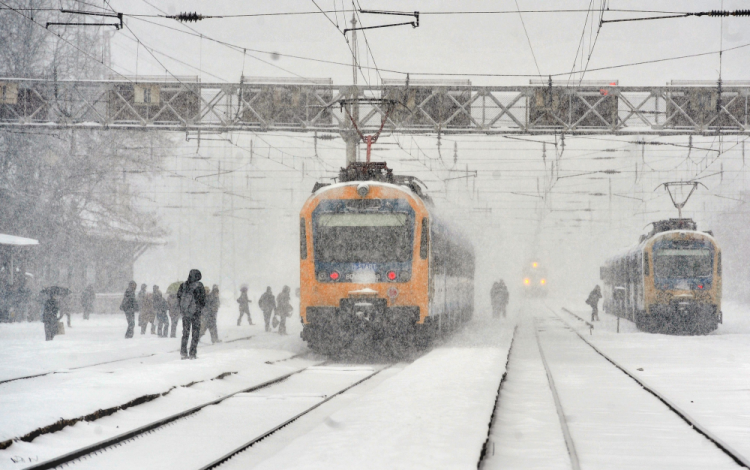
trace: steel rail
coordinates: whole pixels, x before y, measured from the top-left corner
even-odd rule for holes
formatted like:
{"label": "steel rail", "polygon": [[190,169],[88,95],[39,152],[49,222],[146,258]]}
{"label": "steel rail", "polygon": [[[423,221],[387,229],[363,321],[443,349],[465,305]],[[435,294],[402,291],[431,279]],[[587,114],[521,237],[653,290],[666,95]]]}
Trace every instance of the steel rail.
{"label": "steel rail", "polygon": [[323,400],[315,404],[271,429],[263,433],[205,466],[201,467],[200,470],[207,470],[214,469],[238,454],[262,440],[316,409],[327,402],[351,389],[372,378],[381,372],[393,366],[393,364],[389,364],[375,371],[367,376],[328,396]]}
{"label": "steel rail", "polygon": [[551,371],[548,365],[538,333],[537,320],[538,319],[534,318],[534,333],[542,361],[553,397],[561,427],[573,470],[580,470],[580,463],[570,431],[568,427],[564,412],[554,381]]}
{"label": "steel rail", "polygon": [[563,307],[562,310],[571,315],[580,321],[586,324],[589,328],[590,333],[591,335],[594,328],[594,327],[593,323],[587,321],[571,311]]}
{"label": "steel rail", "polygon": [[[505,369],[500,379],[494,404],[492,413],[491,414],[487,433],[487,437],[483,445],[479,458],[477,467],[480,468],[489,448],[491,432],[496,422],[496,414],[497,408],[500,398],[501,391],[508,374],[508,367],[510,360],[518,329],[518,324],[516,324],[508,351],[505,365]],[[493,456],[494,454],[494,443],[493,445]]]}
{"label": "steel rail", "polygon": [[[68,371],[78,370],[103,365],[131,360],[147,358],[161,354],[169,354],[180,351],[178,350],[180,349],[163,352],[157,352],[139,356],[135,356],[90,364],[54,371],[45,372],[37,374],[12,378],[8,379],[0,380],[0,385],[14,381],[23,380],[50,375],[68,373]],[[245,337],[237,338],[225,341],[217,344],[223,344],[244,340],[248,340],[254,337],[253,335]],[[205,345],[202,347],[214,346],[215,344]]]}
{"label": "steel rail", "polygon": [[750,470],[750,459],[742,455],[719,437],[701,424],[675,403],[646,382],[643,378],[640,378],[635,374],[603,352],[577,331],[550,307],[545,305],[551,312],[572,329],[575,334],[598,354],[614,366],[641,386],[642,389],[652,395],[664,404],[669,410],[673,412],[689,425],[693,430],[702,435],[739,465]]}
{"label": "steel rail", "polygon": [[312,367],[324,365],[327,361],[322,362],[301,368],[264,382],[227,395],[172,415],[91,445],[70,452],[38,464],[27,467],[23,470],[45,470],[55,468],[107,448],[147,433],[180,419],[191,415],[205,408],[222,402],[238,394],[256,391],[283,381]]}

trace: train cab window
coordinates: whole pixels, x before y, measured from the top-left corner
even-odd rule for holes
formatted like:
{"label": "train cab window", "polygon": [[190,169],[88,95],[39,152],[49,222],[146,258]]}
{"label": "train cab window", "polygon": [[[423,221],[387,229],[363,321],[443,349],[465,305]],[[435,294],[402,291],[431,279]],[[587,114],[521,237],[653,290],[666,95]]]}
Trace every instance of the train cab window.
{"label": "train cab window", "polygon": [[429,254],[429,221],[427,217],[422,219],[421,233],[420,244],[420,259],[427,259]]}
{"label": "train cab window", "polygon": [[304,261],[307,257],[307,249],[306,230],[305,219],[300,217],[300,258]]}
{"label": "train cab window", "polygon": [[650,275],[649,259],[649,255],[648,252],[644,252],[643,255],[643,274],[646,276]]}
{"label": "train cab window", "polygon": [[411,261],[414,249],[414,215],[406,212],[322,212],[313,214],[313,224],[314,254],[316,261],[347,263],[370,263],[403,262]]}

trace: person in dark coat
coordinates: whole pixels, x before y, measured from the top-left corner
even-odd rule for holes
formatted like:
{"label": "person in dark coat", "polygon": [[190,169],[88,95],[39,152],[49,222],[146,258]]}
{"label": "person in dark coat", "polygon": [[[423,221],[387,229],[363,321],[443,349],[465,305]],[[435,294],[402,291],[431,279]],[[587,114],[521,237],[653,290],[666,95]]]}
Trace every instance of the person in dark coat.
{"label": "person in dark coat", "polygon": [[278,296],[276,300],[276,311],[279,316],[280,321],[278,331],[280,335],[286,335],[286,318],[291,316],[293,309],[290,302],[290,289],[288,286],[284,286],[281,293]]}
{"label": "person in dark coat", "polygon": [[136,291],[137,285],[134,281],[130,281],[125,293],[119,309],[125,313],[128,326],[125,336],[125,338],[132,338],[133,336],[135,324],[135,313],[139,311],[139,305],[136,299]]}
{"label": "person in dark coat", "polygon": [[89,284],[84,290],[81,295],[81,303],[83,310],[83,316],[84,320],[88,320],[91,313],[93,312],[95,300],[95,293],[93,285]]}
{"label": "person in dark coat", "polygon": [[157,285],[153,285],[153,308],[156,314],[157,330],[158,337],[168,337],[169,323],[169,318],[167,314],[168,308],[167,303]]}
{"label": "person in dark coat", "polygon": [[57,295],[51,293],[44,304],[43,317],[42,315],[44,326],[46,342],[52,340],[58,331],[58,321],[62,320],[62,315],[58,316],[59,312],[59,307]]}
{"label": "person in dark coat", "polygon": [[248,288],[245,286],[241,287],[241,292],[240,296],[237,300],[239,307],[239,317],[237,321],[237,326],[240,326],[242,318],[246,313],[249,325],[253,325],[252,319],[250,314],[249,305],[250,301],[247,294]]}
{"label": "person in dark coat", "polygon": [[506,318],[507,312],[507,307],[509,300],[509,293],[506,285],[502,279],[497,282],[496,298],[497,308],[497,313],[496,317],[502,316]]}
{"label": "person in dark coat", "polygon": [[218,285],[213,285],[212,289],[207,297],[206,303],[206,307],[204,310],[204,324],[201,333],[201,337],[207,329],[210,333],[212,343],[219,343],[222,341],[218,338],[217,325],[217,316],[220,305],[220,295]]}
{"label": "person in dark coat", "polygon": [[[200,335],[200,329],[201,313],[206,303],[206,299],[204,287],[200,281],[202,277],[201,272],[196,269],[192,269],[189,274],[187,281],[180,285],[177,294],[177,300],[181,311],[183,327],[183,332],[181,344],[181,355],[182,359],[197,359],[197,347]],[[189,355],[187,346],[189,338],[191,340],[190,344]]]}
{"label": "person in dark coat", "polygon": [[598,303],[602,296],[600,286],[596,285],[589,295],[586,301],[587,304],[592,307],[592,312],[591,321],[599,321],[598,310]]}
{"label": "person in dark coat", "polygon": [[270,325],[270,321],[273,313],[276,307],[276,300],[269,285],[266,292],[260,297],[258,304],[263,313],[265,324],[265,331],[268,332],[271,330]]}

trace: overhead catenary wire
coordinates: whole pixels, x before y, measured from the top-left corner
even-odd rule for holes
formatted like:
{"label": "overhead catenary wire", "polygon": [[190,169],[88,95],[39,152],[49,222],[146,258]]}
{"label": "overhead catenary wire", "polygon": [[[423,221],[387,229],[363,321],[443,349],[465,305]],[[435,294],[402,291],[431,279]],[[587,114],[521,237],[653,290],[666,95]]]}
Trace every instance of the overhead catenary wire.
{"label": "overhead catenary wire", "polygon": [[600,8],[599,21],[597,28],[596,34],[593,41],[590,45],[589,51],[584,68],[579,80],[579,86],[580,86],[588,69],[589,64],[595,48],[598,39],[603,25],[603,15],[606,8],[607,0],[603,0]]}
{"label": "overhead catenary wire", "polygon": [[514,0],[523,29],[532,55],[535,66],[540,77],[542,76],[542,74],[539,66],[537,60],[527,29],[517,0]]}

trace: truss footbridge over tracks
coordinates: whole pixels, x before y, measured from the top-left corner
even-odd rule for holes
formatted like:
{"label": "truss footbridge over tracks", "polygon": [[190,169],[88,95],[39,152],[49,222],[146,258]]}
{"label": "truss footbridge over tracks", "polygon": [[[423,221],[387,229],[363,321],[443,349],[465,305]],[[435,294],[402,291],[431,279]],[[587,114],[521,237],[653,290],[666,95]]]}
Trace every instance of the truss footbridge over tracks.
{"label": "truss footbridge over tracks", "polygon": [[242,79],[239,83],[209,83],[186,77],[141,77],[137,79],[75,81],[17,78],[0,78],[0,128],[30,128],[129,129],[179,131],[342,132],[352,127],[341,102],[363,99],[354,115],[362,132],[376,132],[388,112],[378,101],[399,103],[386,117],[385,131],[406,134],[444,133],[449,134],[532,134],[689,135],[750,134],[749,110],[750,82],[700,83],[637,87],[619,86],[617,82],[585,83],[575,87],[541,83],[525,86],[474,86],[469,82],[386,81],[380,86],[338,86],[327,80]]}

